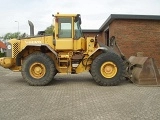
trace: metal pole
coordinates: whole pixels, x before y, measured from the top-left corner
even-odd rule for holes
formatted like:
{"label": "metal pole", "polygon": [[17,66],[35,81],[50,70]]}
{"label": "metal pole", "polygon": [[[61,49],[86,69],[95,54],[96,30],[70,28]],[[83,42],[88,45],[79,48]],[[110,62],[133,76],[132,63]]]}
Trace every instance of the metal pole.
{"label": "metal pole", "polygon": [[19,21],[14,21],[18,23],[18,40],[19,38]]}
{"label": "metal pole", "polygon": [[18,34],[19,32],[19,21],[14,21],[18,23]]}

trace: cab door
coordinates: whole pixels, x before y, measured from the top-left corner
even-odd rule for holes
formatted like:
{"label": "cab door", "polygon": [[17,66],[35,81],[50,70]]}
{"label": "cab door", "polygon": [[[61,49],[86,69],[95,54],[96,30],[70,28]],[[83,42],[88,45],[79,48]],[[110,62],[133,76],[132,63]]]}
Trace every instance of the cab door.
{"label": "cab door", "polygon": [[73,41],[73,23],[72,25],[73,20],[72,19],[74,18],[70,17],[59,17],[55,20],[57,20],[57,26],[56,26],[58,34],[57,32],[56,37],[56,42],[55,46],[56,50],[73,50],[73,44],[74,46]]}

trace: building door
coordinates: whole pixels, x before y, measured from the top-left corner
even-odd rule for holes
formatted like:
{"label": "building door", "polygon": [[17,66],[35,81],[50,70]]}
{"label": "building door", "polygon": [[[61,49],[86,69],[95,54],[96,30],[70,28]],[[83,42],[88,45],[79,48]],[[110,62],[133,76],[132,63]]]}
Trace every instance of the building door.
{"label": "building door", "polygon": [[105,32],[105,43],[108,47],[110,43],[109,40],[109,30],[108,28]]}

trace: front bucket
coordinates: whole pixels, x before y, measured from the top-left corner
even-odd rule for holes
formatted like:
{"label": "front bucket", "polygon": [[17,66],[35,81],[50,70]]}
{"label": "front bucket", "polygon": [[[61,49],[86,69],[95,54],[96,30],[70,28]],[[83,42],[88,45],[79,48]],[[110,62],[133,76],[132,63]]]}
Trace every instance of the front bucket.
{"label": "front bucket", "polygon": [[133,65],[133,69],[131,71],[132,76],[131,81],[136,84],[141,85],[156,86],[160,86],[160,75],[158,70],[154,62],[154,59],[153,58],[143,57],[138,57],[132,56],[129,58],[129,62]]}

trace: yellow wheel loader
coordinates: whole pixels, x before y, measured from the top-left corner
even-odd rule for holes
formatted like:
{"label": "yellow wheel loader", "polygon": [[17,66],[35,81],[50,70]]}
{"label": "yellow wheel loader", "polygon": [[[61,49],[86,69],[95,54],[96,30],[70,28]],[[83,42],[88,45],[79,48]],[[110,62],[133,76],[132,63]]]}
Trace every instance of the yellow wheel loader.
{"label": "yellow wheel loader", "polygon": [[[33,23],[29,20],[30,30],[30,37],[25,38],[21,39],[13,39],[9,40],[7,44],[6,57],[0,58],[0,65],[5,68],[8,68],[13,71],[17,71],[21,72],[24,79],[31,85],[37,86],[46,85],[52,80],[57,73],[76,74],[86,71],[89,71],[93,77],[93,78],[99,85],[106,86],[110,86],[117,85],[125,78],[131,79],[134,83],[142,85],[159,85],[159,75],[153,64],[153,60],[144,59],[144,61],[138,64],[141,58],[133,57],[130,61],[126,59],[119,49],[115,42],[115,38],[113,36],[111,39],[113,44],[109,47],[99,42],[96,37],[90,37],[84,38],[81,28],[81,19],[80,14],[61,14],[57,13],[54,17],[54,35],[46,35],[43,31],[38,35],[34,36],[34,29]],[[148,77],[151,73],[150,79],[143,79],[146,75],[142,75],[147,71],[148,73]],[[114,50],[113,47],[116,47],[118,51]],[[134,59],[138,60],[134,64]]]}

